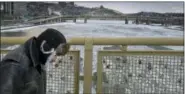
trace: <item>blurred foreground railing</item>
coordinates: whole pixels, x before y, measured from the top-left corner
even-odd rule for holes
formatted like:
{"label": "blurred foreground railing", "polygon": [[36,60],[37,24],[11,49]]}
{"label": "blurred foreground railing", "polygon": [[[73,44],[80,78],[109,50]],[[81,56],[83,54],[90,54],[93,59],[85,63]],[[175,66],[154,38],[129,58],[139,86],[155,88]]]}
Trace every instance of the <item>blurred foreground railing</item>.
{"label": "blurred foreground railing", "polygon": [[[128,45],[151,45],[158,46],[162,45],[173,46],[183,46],[184,44],[183,38],[123,38],[86,38],[72,38],[67,42],[71,45],[84,45],[84,76],[83,81],[84,79],[83,93],[88,94],[86,93],[91,93],[91,89],[93,85],[91,81],[94,81],[97,94],[102,93],[126,94],[135,93],[143,94],[144,93],[166,93],[179,94],[184,93],[184,58],[184,51],[165,50],[155,51],[128,51],[127,48]],[[48,92],[65,92],[66,94],[66,89],[63,88],[72,88],[69,90],[67,92],[75,93],[79,93],[79,68],[80,54],[78,50],[76,51],[70,51],[67,55],[61,58],[69,58],[67,59],[62,59],[61,64],[58,69],[53,69],[52,75],[48,74],[48,81],[52,81],[53,82],[47,82],[47,88]],[[93,48],[97,45],[120,45],[120,50],[116,50],[107,51],[105,50],[97,52],[97,75],[94,77],[92,74]],[[23,37],[13,37],[9,38],[5,37],[1,37],[1,44],[11,44],[9,45],[18,44],[22,44],[29,38]],[[58,83],[58,86],[49,86],[49,83]],[[67,79],[70,81],[60,81],[55,79]],[[2,53],[8,52],[5,50],[1,50]],[[52,91],[49,90],[50,87],[52,87]],[[68,87],[61,86],[62,84]],[[61,74],[55,74],[59,72]],[[72,76],[71,73],[75,73]],[[72,60],[71,56],[74,57]],[[52,77],[51,80],[49,77]],[[64,68],[62,67],[67,66]],[[75,67],[69,67],[74,66]]]}

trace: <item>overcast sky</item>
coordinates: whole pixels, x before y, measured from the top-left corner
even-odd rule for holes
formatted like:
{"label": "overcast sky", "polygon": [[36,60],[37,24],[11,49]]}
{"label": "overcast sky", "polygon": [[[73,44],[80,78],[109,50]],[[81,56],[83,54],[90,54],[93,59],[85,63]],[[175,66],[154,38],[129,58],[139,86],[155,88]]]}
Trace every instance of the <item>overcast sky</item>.
{"label": "overcast sky", "polygon": [[117,2],[103,1],[105,2],[101,1],[102,2],[94,1],[89,2],[85,1],[84,2],[80,1],[82,2],[78,1],[80,2],[75,2],[75,4],[82,6],[93,8],[91,7],[100,7],[98,6],[103,5],[104,7],[117,10],[123,13],[134,13],[143,11],[152,12],[157,12],[161,13],[170,12],[176,12],[180,13],[179,12],[183,13],[184,11],[184,4],[181,0],[181,2],[129,2],[117,1]]}

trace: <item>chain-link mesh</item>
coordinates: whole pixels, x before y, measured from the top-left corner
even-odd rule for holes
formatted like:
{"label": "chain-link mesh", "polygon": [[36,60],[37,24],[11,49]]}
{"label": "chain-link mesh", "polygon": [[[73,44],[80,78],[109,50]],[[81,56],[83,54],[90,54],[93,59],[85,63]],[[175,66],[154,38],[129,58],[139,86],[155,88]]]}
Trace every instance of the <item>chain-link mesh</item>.
{"label": "chain-link mesh", "polygon": [[184,65],[183,56],[174,56],[144,55],[129,55],[125,56],[104,56],[102,57],[103,71],[106,75],[106,80],[108,81],[104,81],[105,79],[103,78],[103,93],[116,94],[157,94],[184,94]]}
{"label": "chain-link mesh", "polygon": [[[74,88],[75,80],[76,78],[74,74],[75,70],[75,66],[74,68],[76,62],[75,58],[76,56],[72,54],[68,54],[63,57],[57,57],[57,61],[54,61],[56,62],[51,65],[53,66],[48,66],[47,71],[46,90],[47,94],[73,94],[75,91],[75,86]],[[78,56],[77,58],[79,58]]]}

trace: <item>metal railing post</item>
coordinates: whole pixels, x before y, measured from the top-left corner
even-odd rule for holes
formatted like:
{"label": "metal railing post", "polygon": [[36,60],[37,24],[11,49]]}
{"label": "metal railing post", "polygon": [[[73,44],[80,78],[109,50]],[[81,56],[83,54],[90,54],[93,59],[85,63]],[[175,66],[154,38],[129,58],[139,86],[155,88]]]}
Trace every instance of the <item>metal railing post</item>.
{"label": "metal railing post", "polygon": [[120,49],[123,51],[127,51],[127,45],[120,45]]}
{"label": "metal railing post", "polygon": [[102,75],[103,69],[103,65],[101,59],[102,61],[101,57],[102,59],[102,55],[98,52],[97,58],[98,58],[97,62],[98,62],[97,66],[98,64],[97,69],[97,85],[96,83],[97,87],[96,90],[97,94],[99,94],[103,93],[102,90],[102,81],[103,83]]}
{"label": "metal railing post", "polygon": [[80,51],[79,51],[76,53],[75,54],[76,58],[75,56],[76,63],[74,67],[75,72],[74,70],[74,77],[75,75],[74,79],[75,83],[74,81],[75,85],[74,83],[74,92],[75,90],[74,94],[79,94],[79,70],[80,64],[79,66],[80,62]]}
{"label": "metal railing post", "polygon": [[83,93],[86,94],[90,94],[91,93],[92,81],[92,60],[93,52],[92,54],[93,48],[93,39],[91,38],[85,38],[85,49],[84,53],[85,51],[84,58],[84,82]]}

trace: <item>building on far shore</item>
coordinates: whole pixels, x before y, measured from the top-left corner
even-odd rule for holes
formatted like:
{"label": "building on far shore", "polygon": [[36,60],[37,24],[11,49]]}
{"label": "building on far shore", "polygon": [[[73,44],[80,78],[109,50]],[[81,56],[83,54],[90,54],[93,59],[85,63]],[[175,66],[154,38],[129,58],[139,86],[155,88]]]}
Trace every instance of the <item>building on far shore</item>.
{"label": "building on far shore", "polygon": [[12,2],[1,2],[1,14],[6,15],[13,15],[14,14],[14,10],[13,12],[14,8],[14,3]]}
{"label": "building on far shore", "polygon": [[22,17],[26,15],[27,13],[27,2],[1,2],[0,6],[1,4],[1,9],[0,14],[1,12],[1,17],[4,19],[9,19],[9,20]]}

